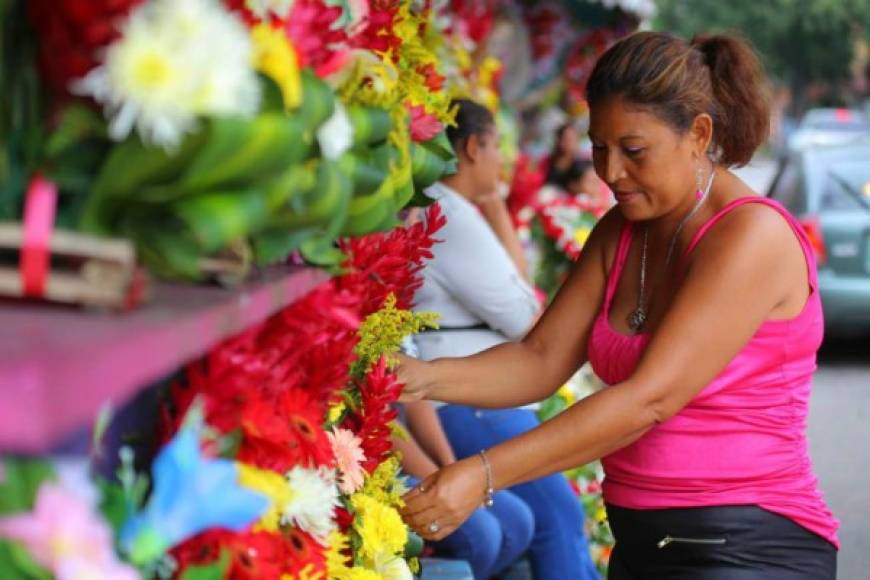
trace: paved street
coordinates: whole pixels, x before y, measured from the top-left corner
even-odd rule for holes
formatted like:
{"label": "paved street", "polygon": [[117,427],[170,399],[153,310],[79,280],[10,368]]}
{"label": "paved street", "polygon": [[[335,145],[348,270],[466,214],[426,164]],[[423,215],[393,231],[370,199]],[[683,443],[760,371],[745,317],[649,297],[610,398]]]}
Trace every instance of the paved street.
{"label": "paved street", "polygon": [[870,336],[846,341],[833,341],[824,348],[820,358],[820,368],[816,376],[810,412],[809,433],[812,459],[828,504],[842,523],[841,534],[842,548],[839,561],[839,580],[870,580]]}

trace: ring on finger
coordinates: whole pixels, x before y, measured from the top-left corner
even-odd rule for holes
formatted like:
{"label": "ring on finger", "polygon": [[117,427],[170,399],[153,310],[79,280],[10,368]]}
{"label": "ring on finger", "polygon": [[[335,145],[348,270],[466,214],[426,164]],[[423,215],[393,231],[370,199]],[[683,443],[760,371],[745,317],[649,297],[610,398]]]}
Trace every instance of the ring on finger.
{"label": "ring on finger", "polygon": [[436,521],[433,521],[428,527],[428,531],[433,534],[436,534],[441,528],[440,524]]}

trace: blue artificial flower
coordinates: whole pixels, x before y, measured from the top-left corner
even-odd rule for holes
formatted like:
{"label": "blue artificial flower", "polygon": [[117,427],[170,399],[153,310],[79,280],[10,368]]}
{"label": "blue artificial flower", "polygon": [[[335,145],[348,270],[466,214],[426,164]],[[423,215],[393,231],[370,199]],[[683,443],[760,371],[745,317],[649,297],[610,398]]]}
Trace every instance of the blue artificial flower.
{"label": "blue artificial flower", "polygon": [[132,516],[125,522],[120,535],[121,545],[135,564],[146,564],[152,562],[172,547],[205,530],[212,528],[221,528],[240,531],[256,521],[270,505],[267,497],[239,486],[237,467],[232,460],[203,458],[200,450],[196,431],[188,428],[180,431],[170,443],[163,448],[155,460],[152,468],[153,488],[149,501],[142,511]]}

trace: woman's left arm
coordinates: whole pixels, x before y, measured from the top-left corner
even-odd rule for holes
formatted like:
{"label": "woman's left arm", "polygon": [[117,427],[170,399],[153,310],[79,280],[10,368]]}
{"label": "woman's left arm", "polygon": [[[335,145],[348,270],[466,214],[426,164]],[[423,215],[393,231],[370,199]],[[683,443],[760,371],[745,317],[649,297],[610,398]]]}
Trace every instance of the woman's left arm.
{"label": "woman's left arm", "polygon": [[[724,369],[777,306],[799,287],[792,260],[782,260],[783,252],[802,252],[788,224],[771,209],[750,206],[737,209],[712,230],[697,248],[681,288],[653,336],[633,376],[625,382],[604,389],[531,431],[494,447],[488,453],[496,490],[508,487],[599,459],[633,442],[650,429],[677,413]],[[480,457],[459,462],[426,480],[427,493],[410,492],[405,513],[413,522],[438,517],[442,526],[457,514],[478,506],[486,483]]]}

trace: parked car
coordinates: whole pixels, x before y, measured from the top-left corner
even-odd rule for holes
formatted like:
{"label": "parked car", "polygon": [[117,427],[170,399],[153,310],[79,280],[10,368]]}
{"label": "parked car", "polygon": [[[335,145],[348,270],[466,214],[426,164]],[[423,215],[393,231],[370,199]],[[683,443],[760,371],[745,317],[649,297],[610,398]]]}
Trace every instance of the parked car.
{"label": "parked car", "polygon": [[862,110],[856,109],[834,108],[819,108],[809,110],[802,119],[796,131],[791,134],[788,140],[788,152],[794,152],[811,147],[845,143],[857,138],[862,138],[870,135],[870,119]]}
{"label": "parked car", "polygon": [[783,163],[769,190],[768,195],[784,204],[801,222],[811,242],[819,264],[819,287],[824,306],[827,331],[834,334],[849,334],[870,330],[870,137],[850,144],[821,147],[817,146],[793,152]]}

